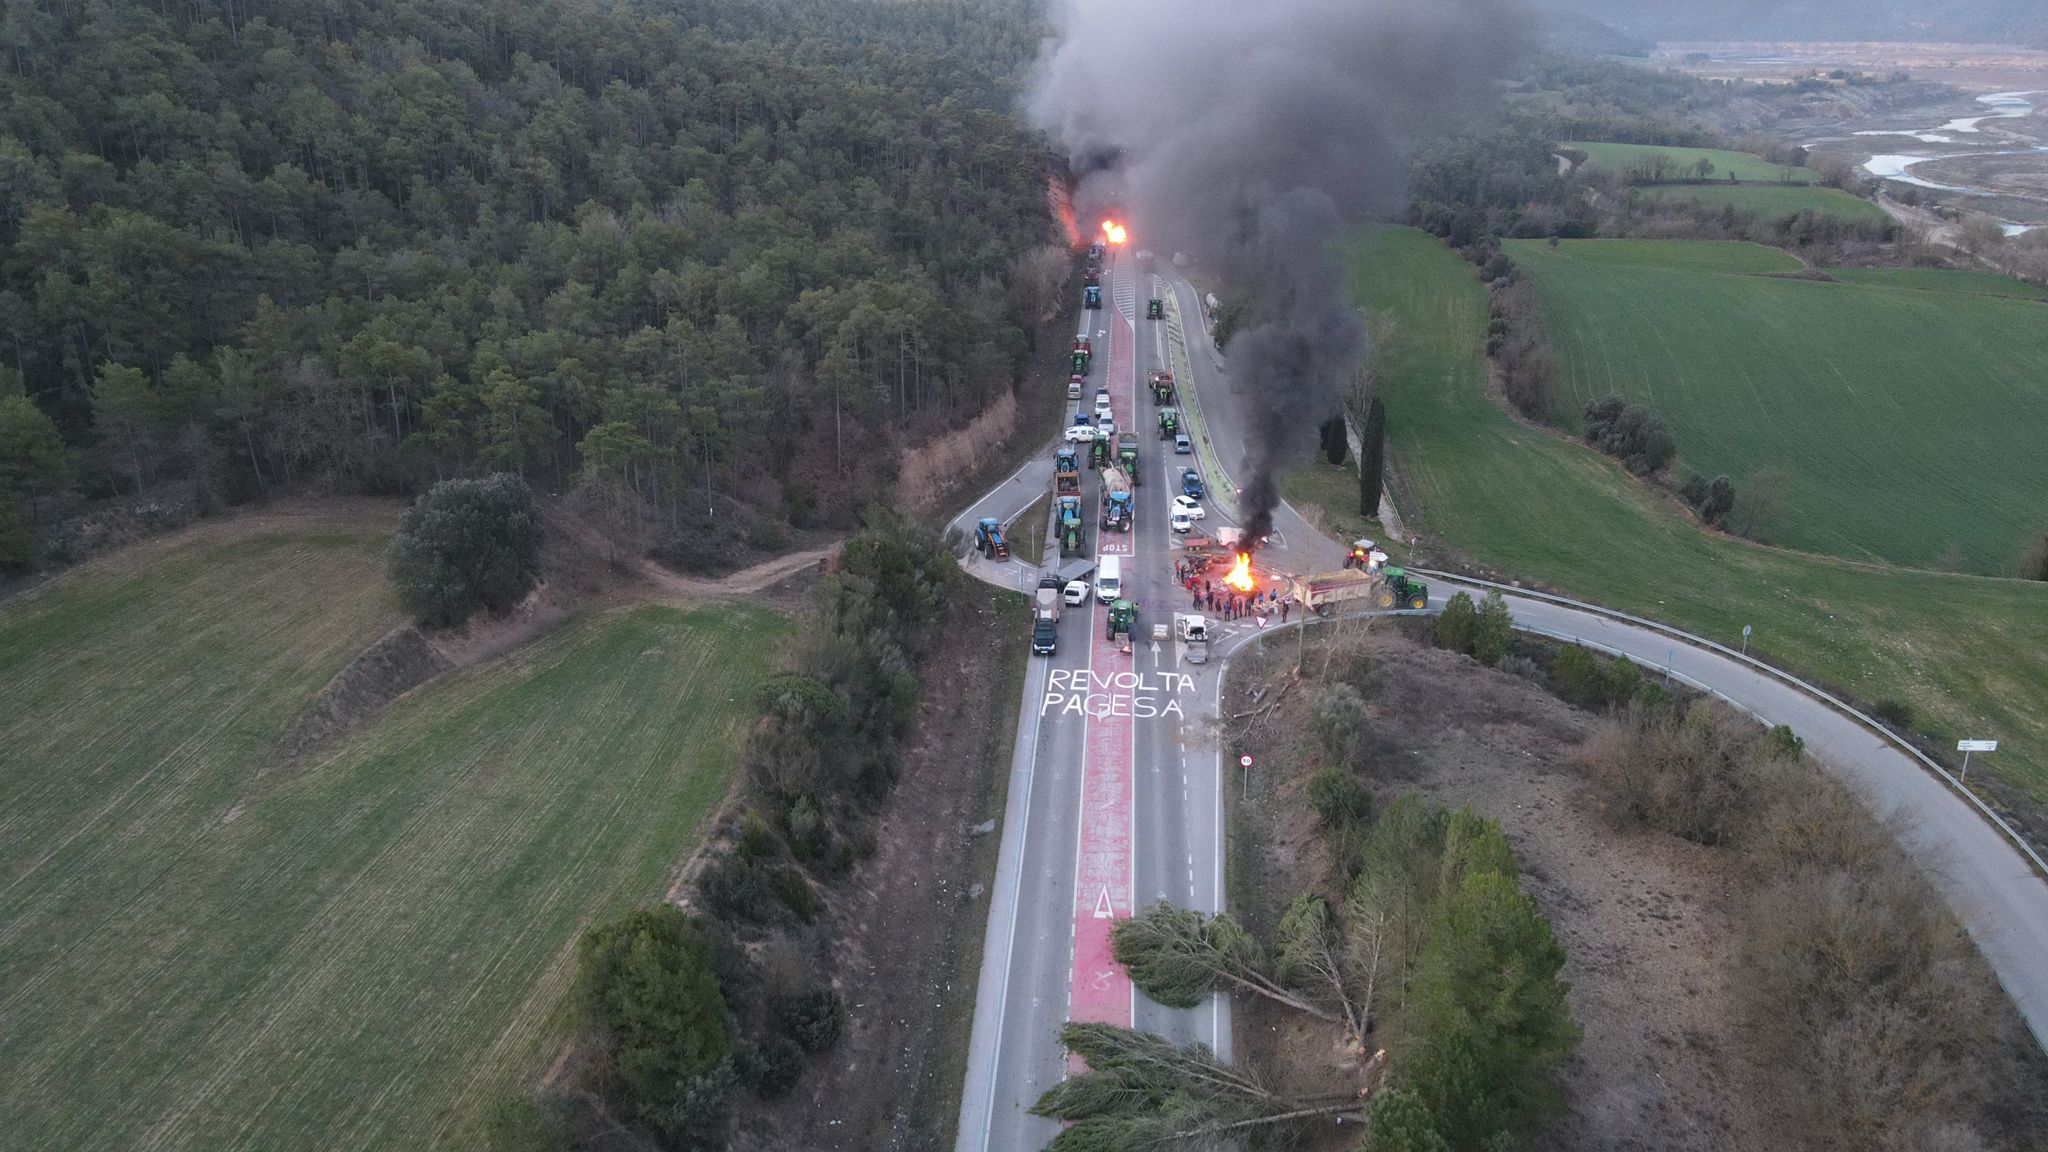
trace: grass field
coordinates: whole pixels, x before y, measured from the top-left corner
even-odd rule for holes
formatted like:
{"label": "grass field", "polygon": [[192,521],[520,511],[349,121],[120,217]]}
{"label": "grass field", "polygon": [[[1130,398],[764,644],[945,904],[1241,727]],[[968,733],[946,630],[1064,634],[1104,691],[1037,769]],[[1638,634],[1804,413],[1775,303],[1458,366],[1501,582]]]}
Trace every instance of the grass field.
{"label": "grass field", "polygon": [[1994,273],[1972,270],[1931,269],[1828,269],[1827,274],[1834,279],[1848,283],[1936,292],[2012,297],[2031,300],[2048,300],[2048,289]]}
{"label": "grass field", "polygon": [[780,617],[747,608],[689,613],[660,605],[579,617],[528,649],[430,684],[315,762],[265,773],[281,733],[308,696],[396,619],[381,576],[389,508],[376,518],[202,530],[93,564],[0,609],[0,739],[11,752],[0,824],[0,1127],[7,1147],[83,1149],[425,1148],[476,1145],[482,1111],[552,1058],[575,936],[595,914],[660,895],[667,870],[726,786],[749,684],[787,631]]}
{"label": "grass field", "polygon": [[1766,529],[1770,541],[1805,551],[1991,574],[2009,572],[2028,535],[2048,527],[2048,309],[2030,300],[1920,287],[1926,279],[1859,276],[1853,284],[1755,276],[1754,272],[1798,270],[1791,256],[1753,245],[1601,240],[1506,245],[1537,293],[1558,364],[1558,415],[1573,423],[1586,401],[1617,392],[1649,405],[1669,422],[1687,470],[1731,476],[1739,488],[1761,469],[1782,469],[1788,476],[1782,511]]}
{"label": "grass field", "polygon": [[1718,210],[1725,206],[1766,219],[1787,217],[1805,211],[1850,222],[1883,224],[1891,218],[1876,204],[1836,189],[1807,185],[1761,184],[1702,184],[1698,185],[1660,185],[1641,187],[1635,191],[1649,199],[1700,203]]}
{"label": "grass field", "polygon": [[1719,149],[1689,148],[1602,142],[1572,142],[1560,146],[1585,152],[1591,165],[1620,172],[1631,164],[1653,155],[1665,155],[1681,168],[1692,167],[1701,158],[1707,158],[1715,166],[1710,178],[1727,181],[1731,172],[1738,181],[1756,183],[1810,183],[1818,180],[1818,174],[1811,169],[1772,164],[1753,154]]}
{"label": "grass field", "polygon": [[1576,443],[1514,423],[1488,395],[1484,350],[1487,308],[1485,289],[1458,255],[1420,231],[1388,230],[1361,241],[1354,253],[1359,303],[1367,310],[1380,343],[1392,454],[1424,530],[1456,551],[1496,568],[1615,608],[1650,616],[1732,644],[1746,623],[1756,628],[1752,649],[1793,670],[1834,683],[1867,700],[1897,698],[1913,704],[1937,734],[2002,739],[2001,752],[1973,763],[2040,803],[2048,800],[2048,585],[1911,571],[1766,549],[1705,533],[1606,459]]}

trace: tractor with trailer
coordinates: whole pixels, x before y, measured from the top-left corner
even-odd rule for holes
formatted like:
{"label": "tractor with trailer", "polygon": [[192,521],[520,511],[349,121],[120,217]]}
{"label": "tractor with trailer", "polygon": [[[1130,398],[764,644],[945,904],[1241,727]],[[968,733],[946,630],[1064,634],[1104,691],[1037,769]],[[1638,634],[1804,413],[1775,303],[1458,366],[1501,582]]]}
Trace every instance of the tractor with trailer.
{"label": "tractor with trailer", "polygon": [[1175,394],[1175,381],[1171,372],[1160,370],[1153,370],[1149,375],[1149,386],[1155,403],[1163,405],[1174,403]]}
{"label": "tractor with trailer", "polygon": [[1092,344],[1090,338],[1086,336],[1077,336],[1071,352],[1072,372],[1085,375],[1092,361]]}
{"label": "tractor with trailer", "polygon": [[1131,638],[1137,626],[1138,612],[1134,602],[1119,598],[1111,603],[1106,624],[1106,639],[1119,643],[1123,651],[1130,652]]}
{"label": "tractor with trailer", "polygon": [[1114,529],[1129,533],[1132,526],[1133,500],[1131,487],[1124,473],[1113,466],[1102,472],[1102,491],[1101,531]]}
{"label": "tractor with trailer", "polygon": [[1084,278],[1084,284],[1087,286],[1098,286],[1100,283],[1100,271],[1095,268],[1091,268],[1086,271]]}
{"label": "tractor with trailer", "polygon": [[1071,445],[1062,445],[1055,451],[1055,495],[1078,494],[1081,488],[1079,472],[1079,456],[1077,450]]}
{"label": "tractor with trailer", "polygon": [[1084,309],[1102,309],[1102,297],[1100,285],[1089,285],[1084,288]]}
{"label": "tractor with trailer", "polygon": [[1376,576],[1356,569],[1346,569],[1301,577],[1289,576],[1288,581],[1294,600],[1308,610],[1318,615],[1325,615],[1338,605],[1355,601],[1372,602],[1381,582]]}
{"label": "tractor with trailer", "polygon": [[1082,519],[1083,513],[1081,500],[1078,495],[1062,495],[1057,498],[1056,511],[1059,536],[1062,556],[1071,556],[1081,554],[1085,544]]}
{"label": "tractor with trailer", "polygon": [[1138,466],[1138,436],[1133,432],[1125,432],[1118,435],[1118,464],[1134,488],[1140,484],[1142,475]]}
{"label": "tractor with trailer", "polygon": [[1167,406],[1159,409],[1157,415],[1157,420],[1160,440],[1170,440],[1178,434],[1180,427],[1179,414],[1176,407]]}
{"label": "tractor with trailer", "polygon": [[1148,300],[1147,311],[1147,318],[1153,320],[1159,320],[1163,318],[1163,302],[1161,298],[1154,297]]}
{"label": "tractor with trailer", "polygon": [[1376,600],[1377,606],[1383,609],[1400,607],[1412,610],[1425,610],[1428,606],[1428,585],[1409,576],[1403,568],[1389,567],[1382,572],[1383,582]]}
{"label": "tractor with trailer", "polygon": [[1003,533],[1001,524],[996,518],[980,518],[975,531],[975,542],[978,551],[992,560],[1007,560],[1010,555],[1009,547]]}

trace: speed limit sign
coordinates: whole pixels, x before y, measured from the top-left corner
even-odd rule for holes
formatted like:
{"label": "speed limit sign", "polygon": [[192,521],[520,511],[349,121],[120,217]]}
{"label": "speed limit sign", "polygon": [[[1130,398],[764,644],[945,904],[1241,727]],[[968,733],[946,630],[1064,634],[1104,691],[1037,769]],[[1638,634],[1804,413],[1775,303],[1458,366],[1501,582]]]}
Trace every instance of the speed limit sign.
{"label": "speed limit sign", "polygon": [[1248,754],[1240,756],[1240,766],[1246,769],[1250,769],[1253,765],[1253,757]]}

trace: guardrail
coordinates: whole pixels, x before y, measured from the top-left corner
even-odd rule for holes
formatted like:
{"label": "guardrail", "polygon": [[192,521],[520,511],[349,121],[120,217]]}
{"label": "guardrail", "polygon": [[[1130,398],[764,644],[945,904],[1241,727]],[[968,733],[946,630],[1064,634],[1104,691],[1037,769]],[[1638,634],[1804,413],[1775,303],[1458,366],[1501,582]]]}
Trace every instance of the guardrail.
{"label": "guardrail", "polygon": [[[1488,588],[1566,607],[1656,631],[1697,648],[1706,649],[1776,679],[1858,721],[1919,762],[1969,802],[2013,843],[2043,878],[2048,878],[2048,865],[2022,835],[1942,765],[1868,715],[1816,685],[1727,646],[1657,621],[1552,594],[1454,573],[1410,566],[1408,570],[1451,582]],[[1567,637],[1544,629],[1524,629],[1613,652],[1612,648],[1574,636]],[[1687,677],[1678,677],[1718,696],[1722,693]]]}

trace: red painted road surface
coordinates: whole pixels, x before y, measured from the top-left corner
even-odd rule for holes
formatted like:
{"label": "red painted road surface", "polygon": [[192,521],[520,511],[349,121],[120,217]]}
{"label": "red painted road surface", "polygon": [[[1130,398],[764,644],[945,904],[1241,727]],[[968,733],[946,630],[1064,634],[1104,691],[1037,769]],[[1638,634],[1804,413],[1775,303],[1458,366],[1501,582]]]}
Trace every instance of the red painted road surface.
{"label": "red painted road surface", "polygon": [[[1069,1020],[1132,1026],[1134,989],[1126,972],[1113,959],[1110,937],[1115,920],[1133,915],[1134,726],[1128,710],[1122,715],[1090,715],[1086,721],[1080,831],[1077,862],[1074,948]],[[1117,428],[1130,430],[1135,413],[1134,328],[1121,314],[1108,309],[1112,351],[1106,380]],[[1125,653],[1106,637],[1107,609],[1099,605],[1091,614],[1091,677],[1096,683],[1134,669],[1134,655]],[[1133,535],[1098,531],[1098,555],[1131,555]],[[1080,1068],[1078,1057],[1070,1057],[1070,1068]]]}

